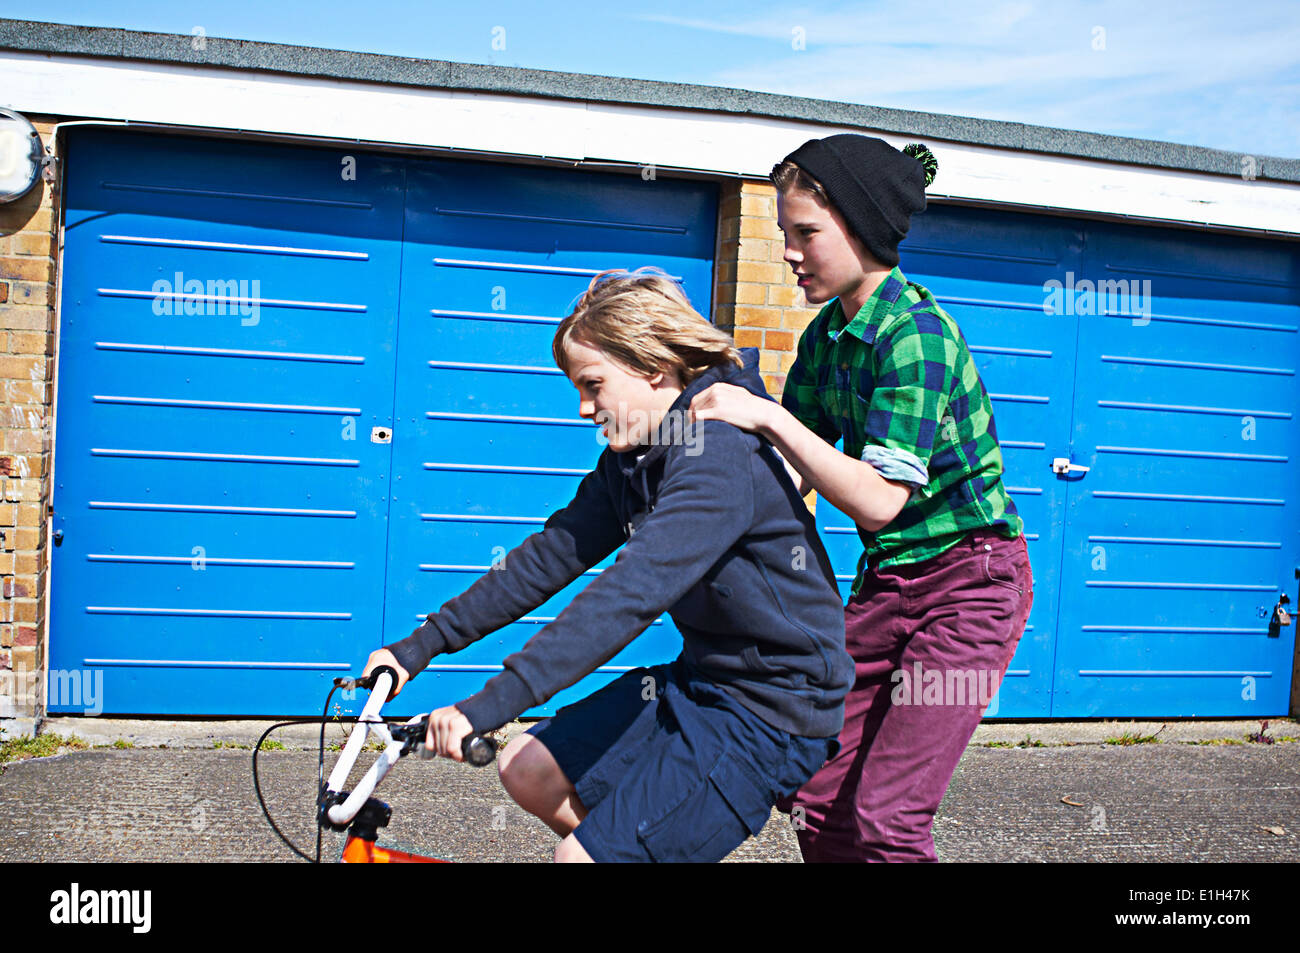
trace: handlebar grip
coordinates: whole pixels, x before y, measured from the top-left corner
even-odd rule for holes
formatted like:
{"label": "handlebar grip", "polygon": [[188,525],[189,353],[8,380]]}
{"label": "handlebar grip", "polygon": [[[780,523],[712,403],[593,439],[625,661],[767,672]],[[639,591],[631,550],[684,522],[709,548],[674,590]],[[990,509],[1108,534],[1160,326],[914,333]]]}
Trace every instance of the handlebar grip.
{"label": "handlebar grip", "polygon": [[463,739],[461,749],[464,761],[477,767],[485,766],[493,761],[497,750],[494,742],[476,733],[470,735]]}
{"label": "handlebar grip", "polygon": [[362,687],[369,689],[373,689],[379,677],[382,673],[387,672],[391,678],[391,688],[395,688],[399,681],[397,673],[391,666],[385,665],[380,665],[375,668],[367,679],[362,682]]}

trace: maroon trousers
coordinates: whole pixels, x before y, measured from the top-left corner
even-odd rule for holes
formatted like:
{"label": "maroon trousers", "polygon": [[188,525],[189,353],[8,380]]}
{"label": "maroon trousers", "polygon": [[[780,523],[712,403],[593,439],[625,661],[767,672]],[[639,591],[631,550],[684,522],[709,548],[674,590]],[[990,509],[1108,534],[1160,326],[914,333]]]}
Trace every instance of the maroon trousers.
{"label": "maroon trousers", "polygon": [[920,563],[867,571],[862,589],[846,606],[846,647],[856,663],[856,680],[846,701],[846,723],[839,737],[840,749],[794,797],[779,805],[790,810],[805,861],[937,861],[930,827],[955,769],[1018,645],[1033,603],[1032,576],[1023,535],[1009,541],[990,529],[972,532],[943,553]]}

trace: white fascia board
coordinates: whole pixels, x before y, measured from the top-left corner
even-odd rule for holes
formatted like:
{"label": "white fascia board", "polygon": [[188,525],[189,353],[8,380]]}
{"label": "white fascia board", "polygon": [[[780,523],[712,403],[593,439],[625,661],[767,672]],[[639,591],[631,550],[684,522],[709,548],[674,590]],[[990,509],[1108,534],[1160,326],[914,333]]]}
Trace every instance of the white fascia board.
{"label": "white fascia board", "polygon": [[[168,64],[0,51],[0,89],[9,107],[25,112],[321,137],[349,141],[404,144],[531,157],[617,162],[765,179],[773,164],[808,139],[859,129],[723,113],[400,86]],[[1093,215],[1106,215],[1300,236],[1300,186],[932,140],[926,140],[941,161],[931,197]],[[899,147],[909,138],[885,133],[882,137]]]}

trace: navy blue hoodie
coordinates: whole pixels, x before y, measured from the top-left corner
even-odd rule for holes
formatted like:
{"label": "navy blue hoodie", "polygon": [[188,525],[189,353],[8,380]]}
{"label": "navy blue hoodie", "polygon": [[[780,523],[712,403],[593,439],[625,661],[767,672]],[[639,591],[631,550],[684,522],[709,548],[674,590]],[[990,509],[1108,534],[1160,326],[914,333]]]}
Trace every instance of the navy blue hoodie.
{"label": "navy blue hoodie", "polygon": [[571,502],[504,558],[504,568],[490,571],[390,650],[411,676],[422,670],[434,655],[458,650],[530,612],[622,545],[622,552],[557,617],[504,662],[504,671],[488,681],[481,691],[456,706],[479,732],[493,730],[572,684],[611,659],[666,610],[683,636],[683,656],[693,667],[770,725],[799,736],[834,737],[843,725],[843,703],[855,672],[845,648],[844,611],[829,561],[812,519],[769,442],[718,420],[683,425],[692,397],[713,383],[723,380],[767,398],[757,371],[757,350],[743,349],[744,369],[729,363],[703,373],[674,403],[648,450],[619,453],[607,447]]}

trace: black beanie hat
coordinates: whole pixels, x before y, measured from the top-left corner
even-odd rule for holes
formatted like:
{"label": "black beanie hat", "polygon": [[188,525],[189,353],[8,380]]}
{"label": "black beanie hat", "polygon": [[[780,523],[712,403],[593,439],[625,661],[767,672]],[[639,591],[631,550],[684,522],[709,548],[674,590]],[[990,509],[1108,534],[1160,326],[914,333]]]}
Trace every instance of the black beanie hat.
{"label": "black beanie hat", "polygon": [[901,152],[880,139],[856,134],[840,134],[821,139],[812,139],[786,157],[820,182],[830,200],[873,257],[891,268],[899,263],[898,246],[908,232],[911,215],[926,208],[925,189],[933,179],[938,164],[928,147],[914,143]]}

